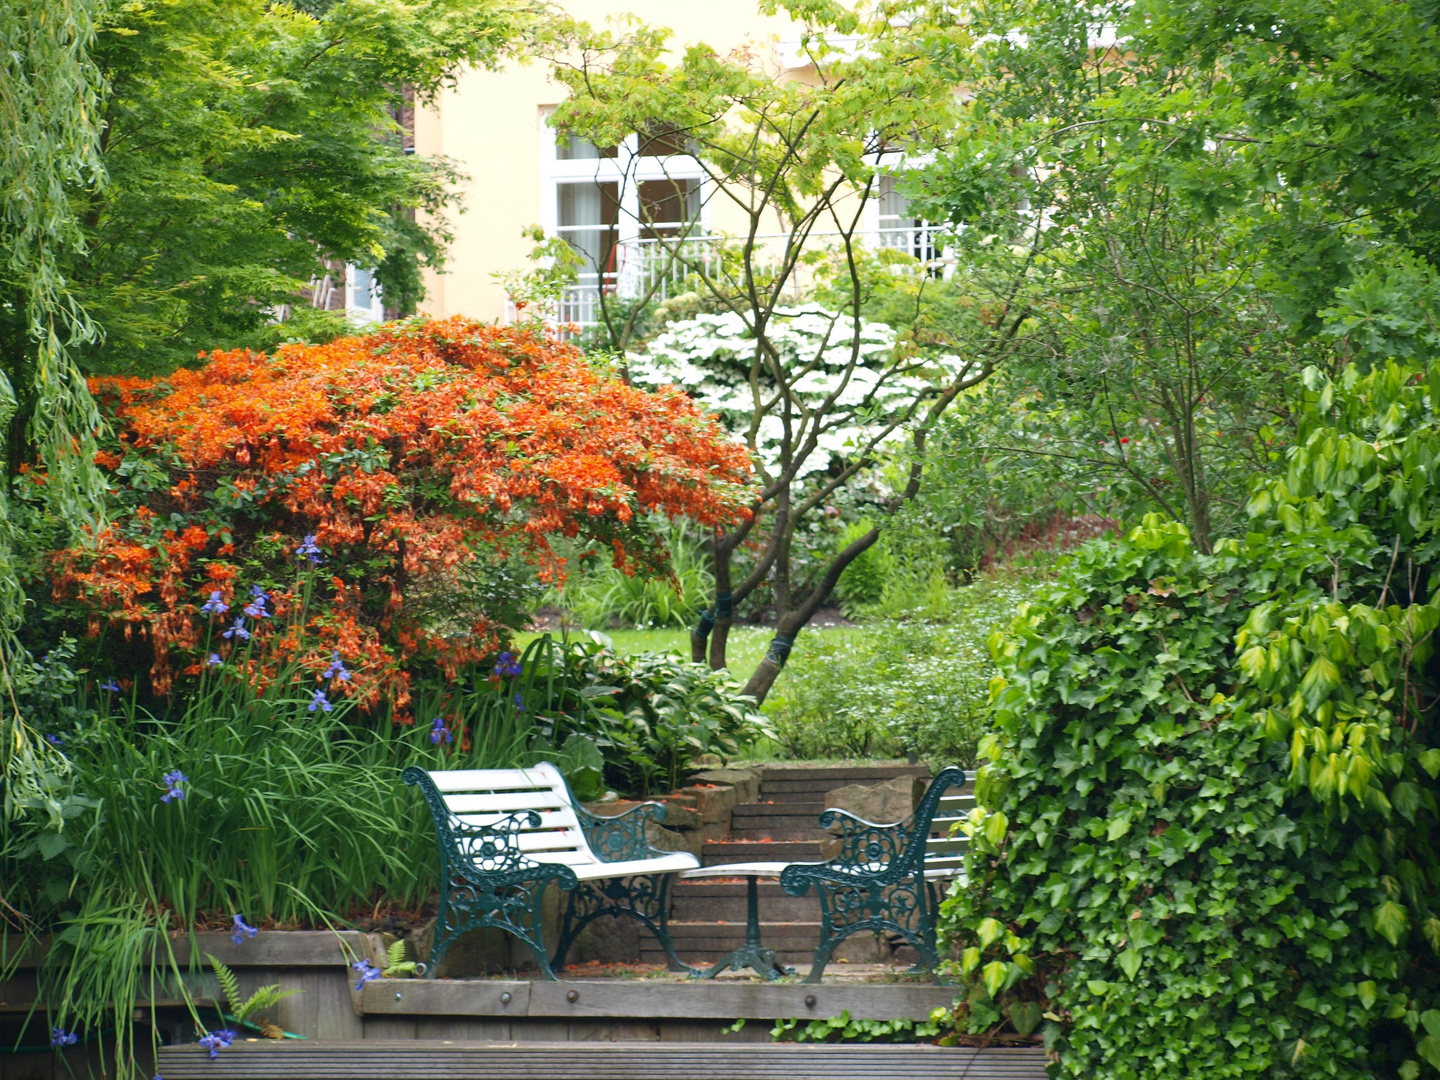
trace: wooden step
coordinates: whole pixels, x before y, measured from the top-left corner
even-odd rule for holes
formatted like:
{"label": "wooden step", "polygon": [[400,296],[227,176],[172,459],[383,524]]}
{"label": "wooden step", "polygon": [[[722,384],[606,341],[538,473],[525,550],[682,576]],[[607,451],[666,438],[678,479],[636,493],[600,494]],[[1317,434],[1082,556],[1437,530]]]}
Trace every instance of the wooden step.
{"label": "wooden step", "polygon": [[821,844],[819,840],[783,841],[770,842],[741,840],[737,841],[710,841],[705,843],[702,850],[702,865],[709,866],[743,862],[800,862],[821,860]]}
{"label": "wooden step", "polygon": [[238,1041],[211,1061],[205,1049],[193,1043],[159,1048],[157,1071],[170,1080],[357,1080],[368,1077],[403,1077],[424,1080],[872,1080],[912,1077],[943,1080],[1044,1080],[1047,1056],[1043,1048],[996,1048],[938,1047],[929,1045],[702,1042],[484,1042],[368,1039],[364,1040]]}
{"label": "wooden step", "polygon": [[[708,882],[680,883],[673,890],[672,920],[684,922],[714,921],[743,922],[746,917],[747,905],[746,885],[742,881],[730,882]],[[784,893],[777,882],[758,882],[757,898],[762,918],[784,921],[812,921],[818,918],[818,900],[814,893],[799,897],[792,897]]]}

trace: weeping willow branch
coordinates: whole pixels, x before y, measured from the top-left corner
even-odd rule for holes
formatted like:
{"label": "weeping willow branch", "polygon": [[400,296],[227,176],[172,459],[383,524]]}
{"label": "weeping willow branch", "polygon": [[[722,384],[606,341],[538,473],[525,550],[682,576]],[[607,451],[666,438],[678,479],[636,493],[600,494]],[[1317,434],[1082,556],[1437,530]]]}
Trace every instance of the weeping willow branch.
{"label": "weeping willow branch", "polygon": [[[100,184],[100,75],[89,54],[101,0],[31,0],[23,4],[0,4],[0,162],[0,302],[24,328],[29,357],[0,356],[0,434],[7,456],[20,393],[30,402],[29,436],[45,469],[44,494],[54,515],[80,533],[97,534],[102,520],[104,484],[93,463],[99,414],[70,352],[72,345],[96,340],[100,333],[73,296],[60,269],[60,253],[83,250],[83,238],[70,199],[75,190]],[[18,638],[26,601],[16,570],[16,539],[7,480],[0,487],[0,671],[6,688],[0,708],[0,765],[4,778],[4,814],[10,819],[42,806],[56,814],[54,780],[66,770],[65,758],[34,737],[15,700],[14,681],[24,658]],[[16,374],[29,373],[22,386],[15,385]]]}

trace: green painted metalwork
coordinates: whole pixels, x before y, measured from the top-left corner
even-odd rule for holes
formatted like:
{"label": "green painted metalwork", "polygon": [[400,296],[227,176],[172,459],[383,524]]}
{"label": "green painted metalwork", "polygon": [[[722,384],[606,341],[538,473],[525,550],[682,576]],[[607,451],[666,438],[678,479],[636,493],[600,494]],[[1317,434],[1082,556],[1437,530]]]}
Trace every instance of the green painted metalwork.
{"label": "green painted metalwork", "polygon": [[662,823],[667,815],[667,809],[663,804],[655,802],[642,803],[619,815],[611,816],[596,815],[575,802],[572,797],[572,804],[588,844],[593,852],[604,862],[618,862],[649,858],[657,854],[666,854],[651,846],[647,836],[647,825],[651,822]]}
{"label": "green painted metalwork", "polygon": [[747,876],[747,916],[745,940],[743,945],[724,957],[707,970],[692,969],[691,975],[698,978],[713,978],[727,970],[740,971],[750,967],[768,981],[795,974],[795,968],[784,965],[774,951],[765,948],[761,940],[759,922],[757,876],[752,874]]}
{"label": "green painted metalwork", "polygon": [[787,895],[802,896],[814,885],[821,907],[820,939],[807,982],[819,982],[837,944],[852,934],[863,931],[894,933],[918,949],[919,961],[912,970],[933,970],[938,962],[935,922],[939,898],[925,881],[925,850],[934,817],[944,791],[965,784],[966,772],[958,767],[946,767],[935,778],[911,817],[895,824],[876,824],[837,809],[827,809],[818,817],[819,826],[828,829],[839,827],[840,851],[827,862],[790,864],[781,874],[780,884]]}
{"label": "green painted metalwork", "polygon": [[[521,852],[517,837],[522,828],[538,828],[542,820],[534,810],[509,814],[491,826],[470,826],[451,812],[427,771],[412,765],[401,774],[406,784],[420,787],[435,823],[440,856],[440,889],[435,936],[426,976],[435,978],[444,955],[460,935],[477,928],[496,927],[516,937],[530,949],[544,978],[556,980],[555,970],[564,970],[568,950],[583,927],[601,916],[633,918],[645,925],[664,948],[672,970],[690,971],[677,957],[667,926],[671,872],[581,881],[568,865],[536,862]],[[660,803],[645,803],[613,818],[591,814],[576,802],[567,786],[566,795],[579,820],[588,844],[602,862],[623,862],[670,854],[650,845],[644,833],[647,821],[663,822],[667,809]],[[568,893],[555,954],[547,955],[541,918],[541,900],[551,884]]]}
{"label": "green painted metalwork", "polygon": [[[667,955],[669,970],[688,972],[692,969],[678,958],[668,929],[669,893],[673,872],[580,882],[565,909],[553,967],[563,971],[570,944],[584,927],[601,916],[630,917],[644,925],[655,937]],[[617,816],[594,815],[570,798],[590,849],[604,862],[618,863],[669,854],[652,846],[647,836],[647,823],[663,823],[668,812],[665,805],[655,802],[643,803]]]}

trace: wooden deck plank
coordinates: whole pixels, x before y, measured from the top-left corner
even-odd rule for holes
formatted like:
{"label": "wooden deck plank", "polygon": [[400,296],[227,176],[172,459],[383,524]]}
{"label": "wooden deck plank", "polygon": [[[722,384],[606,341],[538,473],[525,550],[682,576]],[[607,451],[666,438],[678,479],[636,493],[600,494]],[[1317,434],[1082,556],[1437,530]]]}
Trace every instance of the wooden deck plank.
{"label": "wooden deck plank", "polygon": [[[955,987],[927,985],[766,984],[757,982],[690,982],[568,979],[556,982],[487,980],[376,980],[366,984],[359,998],[365,1016],[406,1015],[582,1019],[608,1017],[633,1019],[762,1020],[832,1017],[848,1010],[852,1018],[880,1020],[927,1016],[935,1007],[950,1007],[957,993]],[[512,996],[508,1003],[500,1000],[506,992]]]}
{"label": "wooden deck plank", "polygon": [[1046,1054],[1038,1048],[943,1048],[921,1045],[744,1043],[738,1042],[572,1042],[564,1043],[402,1042],[369,1040],[358,1042],[265,1043],[238,1042],[213,1060],[197,1045],[162,1047],[157,1068],[169,1080],[366,1080],[378,1076],[403,1076],[410,1080],[706,1080],[864,1080],[912,1075],[941,1080],[1043,1080]]}

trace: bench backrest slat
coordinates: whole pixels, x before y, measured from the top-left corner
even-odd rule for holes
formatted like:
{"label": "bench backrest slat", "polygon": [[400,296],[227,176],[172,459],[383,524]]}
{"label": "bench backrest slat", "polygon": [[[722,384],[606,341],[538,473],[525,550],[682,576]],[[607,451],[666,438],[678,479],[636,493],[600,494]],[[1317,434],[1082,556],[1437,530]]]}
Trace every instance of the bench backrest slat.
{"label": "bench backrest slat", "polygon": [[441,794],[448,810],[467,826],[492,826],[517,813],[533,810],[539,817],[539,826],[522,825],[514,837],[518,848],[534,862],[581,866],[601,863],[589,846],[571,802],[563,776],[553,764],[544,762],[526,769],[432,771],[428,774]]}
{"label": "bench backrest slat", "polygon": [[973,774],[968,774],[964,788],[952,788],[941,796],[931,823],[924,856],[924,870],[932,871],[958,872],[963,869],[964,857],[970,839],[954,827],[976,806],[973,790]]}

